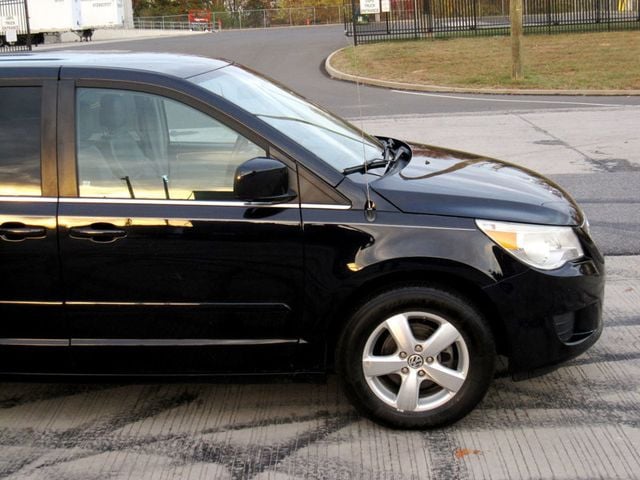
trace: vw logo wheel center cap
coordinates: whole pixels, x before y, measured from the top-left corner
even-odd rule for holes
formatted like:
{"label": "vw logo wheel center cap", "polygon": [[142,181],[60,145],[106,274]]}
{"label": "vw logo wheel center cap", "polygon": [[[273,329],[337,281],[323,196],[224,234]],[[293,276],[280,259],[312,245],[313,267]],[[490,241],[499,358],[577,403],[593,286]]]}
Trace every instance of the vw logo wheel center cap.
{"label": "vw logo wheel center cap", "polygon": [[410,356],[407,360],[408,366],[414,369],[417,369],[423,366],[424,362],[423,358],[419,355],[413,355]]}

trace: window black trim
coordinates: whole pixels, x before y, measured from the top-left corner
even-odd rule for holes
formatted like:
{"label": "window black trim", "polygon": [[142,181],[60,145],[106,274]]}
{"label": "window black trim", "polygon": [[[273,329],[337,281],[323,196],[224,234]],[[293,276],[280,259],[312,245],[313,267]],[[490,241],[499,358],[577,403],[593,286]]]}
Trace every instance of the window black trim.
{"label": "window black trim", "polygon": [[56,127],[57,105],[57,81],[51,80],[43,81],[41,116],[41,179],[42,195],[46,197],[58,197],[58,192],[57,151],[57,134]]}

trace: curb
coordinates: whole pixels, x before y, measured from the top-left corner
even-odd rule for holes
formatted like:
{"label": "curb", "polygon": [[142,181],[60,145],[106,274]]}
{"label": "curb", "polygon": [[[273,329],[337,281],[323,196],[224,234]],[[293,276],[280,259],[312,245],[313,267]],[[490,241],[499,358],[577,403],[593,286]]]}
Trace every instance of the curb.
{"label": "curb", "polygon": [[[62,41],[58,43],[53,43],[34,45],[32,48],[31,53],[38,53],[39,51],[62,50],[85,46],[88,45],[105,45],[114,43],[129,42],[143,40],[153,40],[167,38],[187,37],[193,35],[200,35],[214,32],[195,32],[189,31],[187,34],[185,30],[185,33],[177,34],[157,34],[145,36],[117,37],[94,40],[90,42],[82,42],[77,40],[71,41]],[[96,51],[94,50],[86,50],[89,51]]]}
{"label": "curb", "polygon": [[324,65],[326,71],[331,78],[341,80],[367,85],[387,88],[397,90],[402,90],[423,92],[446,93],[489,94],[511,95],[572,96],[640,96],[640,90],[553,90],[531,89],[483,88],[452,87],[437,85],[432,85],[405,83],[378,79],[349,74],[336,69],[330,64],[333,56],[349,47],[345,47],[331,53],[326,59]]}

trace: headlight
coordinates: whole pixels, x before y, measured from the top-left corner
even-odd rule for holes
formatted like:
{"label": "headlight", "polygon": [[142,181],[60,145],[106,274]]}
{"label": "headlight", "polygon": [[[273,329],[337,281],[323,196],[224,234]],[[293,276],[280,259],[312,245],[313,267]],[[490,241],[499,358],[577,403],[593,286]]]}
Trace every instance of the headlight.
{"label": "headlight", "polygon": [[591,237],[590,224],[586,216],[586,215],[583,214],[584,220],[583,224],[583,228],[587,234]]}
{"label": "headlight", "polygon": [[476,220],[477,226],[496,243],[525,264],[544,270],[551,270],[561,267],[569,261],[577,259],[583,256],[583,251],[579,241],[572,227],[519,224],[513,223],[484,220]]}

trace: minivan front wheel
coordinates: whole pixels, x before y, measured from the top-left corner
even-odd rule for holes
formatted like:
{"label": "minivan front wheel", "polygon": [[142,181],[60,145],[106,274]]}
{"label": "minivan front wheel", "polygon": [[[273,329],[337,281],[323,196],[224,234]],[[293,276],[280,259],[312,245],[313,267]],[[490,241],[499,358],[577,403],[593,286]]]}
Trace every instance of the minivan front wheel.
{"label": "minivan front wheel", "polygon": [[471,411],[485,395],[493,376],[495,357],[495,346],[491,331],[479,311],[468,302],[455,294],[441,289],[419,286],[412,286],[390,290],[375,297],[358,309],[344,329],[338,343],[336,363],[346,393],[361,412],[378,423],[401,428],[430,428],[453,423]]}

